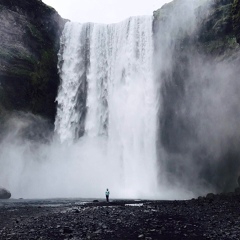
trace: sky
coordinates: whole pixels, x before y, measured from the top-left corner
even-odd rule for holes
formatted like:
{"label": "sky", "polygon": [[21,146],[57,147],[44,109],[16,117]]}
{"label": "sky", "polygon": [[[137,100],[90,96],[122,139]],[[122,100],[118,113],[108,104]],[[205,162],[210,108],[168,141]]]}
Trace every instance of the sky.
{"label": "sky", "polygon": [[119,22],[131,16],[144,15],[152,15],[153,11],[158,9],[164,4],[172,0],[41,0],[46,4],[56,9],[56,10],[62,17],[70,20],[74,22],[84,22],[107,23],[112,23]]}

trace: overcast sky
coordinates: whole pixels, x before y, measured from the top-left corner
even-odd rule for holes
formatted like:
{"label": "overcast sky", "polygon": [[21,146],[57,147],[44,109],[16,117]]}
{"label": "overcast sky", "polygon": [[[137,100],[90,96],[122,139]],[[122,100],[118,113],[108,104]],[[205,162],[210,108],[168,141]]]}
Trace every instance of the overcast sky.
{"label": "overcast sky", "polygon": [[153,11],[159,8],[165,3],[172,1],[170,0],[41,0],[45,3],[51,6],[57,10],[60,15],[64,18],[70,19],[71,21],[80,22],[110,23],[119,22],[131,16],[142,15],[152,15]]}

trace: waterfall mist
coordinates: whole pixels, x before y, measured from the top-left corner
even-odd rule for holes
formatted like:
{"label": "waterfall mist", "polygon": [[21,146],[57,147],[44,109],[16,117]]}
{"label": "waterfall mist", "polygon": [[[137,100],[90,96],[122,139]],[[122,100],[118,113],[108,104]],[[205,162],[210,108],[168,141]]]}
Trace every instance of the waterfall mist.
{"label": "waterfall mist", "polygon": [[[9,133],[2,143],[0,180],[12,193],[13,197],[35,198],[56,197],[103,197],[105,189],[109,187],[112,198],[154,198],[169,199],[184,198],[190,195],[175,189],[167,189],[165,185],[158,186],[157,176],[156,145],[157,110],[156,91],[152,67],[153,46],[152,31],[152,16],[147,17],[133,17],[121,23],[112,25],[67,23],[62,36],[59,57],[59,70],[61,82],[57,99],[58,107],[55,125],[55,133],[47,144],[27,139],[18,134],[21,130]],[[21,128],[24,121],[15,117],[13,129]],[[42,128],[40,132],[45,132]]]}
{"label": "waterfall mist", "polygon": [[[28,126],[33,126],[36,120],[26,123],[30,116],[28,115],[20,119],[15,116],[11,119],[10,130],[6,135],[0,146],[0,184],[10,190],[13,198],[61,198],[65,197],[80,198],[100,198],[104,197],[105,189],[109,188],[111,192],[111,198],[154,198],[167,199],[186,198],[185,192],[169,191],[163,186],[159,188],[159,192],[151,192],[153,188],[140,189],[136,182],[131,183],[128,189],[123,181],[123,176],[120,175],[122,167],[115,159],[119,156],[115,149],[107,153],[108,144],[105,138],[96,138],[84,137],[71,144],[64,144],[51,135],[43,119],[38,119],[37,124],[43,127],[38,131]],[[36,134],[36,132],[40,134],[46,134],[50,142],[46,143],[39,142],[38,139],[30,139],[26,137],[29,133]]]}
{"label": "waterfall mist", "polygon": [[[238,67],[239,55],[237,50],[231,55],[220,53],[218,57],[209,55],[203,52],[201,46],[200,32],[204,23],[203,19],[210,15],[215,3],[210,1],[204,4],[199,1],[175,1],[161,9],[159,14],[161,23],[155,26],[155,47],[156,51],[154,65],[160,91],[159,100],[162,107],[159,111],[158,150],[159,159],[164,156],[161,172],[161,177],[171,186],[182,186],[187,190],[192,191],[199,195],[210,191],[217,192],[233,190],[237,185],[237,177],[240,172],[239,142],[240,134],[238,125],[240,112],[239,101],[239,71]],[[171,15],[166,15],[167,11],[171,11]]]}
{"label": "waterfall mist", "polygon": [[88,23],[66,23],[61,40],[58,66],[61,82],[57,98],[58,107],[54,127],[46,121],[30,114],[16,113],[9,117],[4,124],[0,123],[1,130],[0,159],[0,184],[11,191],[13,197],[34,198],[67,197],[97,198],[104,197],[105,188],[109,188],[112,198],[182,199],[204,194],[210,191],[218,192],[231,190],[235,187],[237,177],[240,172],[240,152],[238,147],[240,142],[240,133],[238,125],[240,119],[239,94],[240,89],[238,64],[240,57],[238,51],[228,56],[210,56],[202,51],[199,42],[202,21],[211,11],[212,5],[208,1],[176,0],[154,13],[154,23],[152,17],[134,17],[117,24],[108,25]]}

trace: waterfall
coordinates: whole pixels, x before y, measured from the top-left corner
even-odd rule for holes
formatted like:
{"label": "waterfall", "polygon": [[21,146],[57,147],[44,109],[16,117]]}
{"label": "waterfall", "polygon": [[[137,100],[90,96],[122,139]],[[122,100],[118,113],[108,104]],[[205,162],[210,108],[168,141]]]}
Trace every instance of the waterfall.
{"label": "waterfall", "polygon": [[91,27],[90,24],[80,25],[82,24],[66,24],[66,26],[61,39],[61,46],[59,54],[59,62],[58,66],[62,82],[60,87],[58,96],[56,100],[58,103],[57,116],[55,122],[55,129],[62,141],[71,140],[82,135],[84,131],[84,125],[86,108],[85,104],[86,100],[87,82],[86,76],[87,66],[89,62],[87,58],[89,54],[89,36]]}
{"label": "waterfall", "polygon": [[116,185],[123,190],[125,196],[148,196],[155,194],[157,182],[156,153],[156,122],[157,114],[156,87],[154,81],[152,65],[153,53],[152,24],[152,16],[132,17],[120,23],[107,25],[88,23],[84,24],[67,22],[65,26],[61,40],[61,48],[59,54],[59,69],[61,81],[57,98],[58,106],[55,124],[55,131],[63,144],[67,142],[71,144],[82,139],[100,139],[104,141],[105,157],[102,166],[106,173],[111,172],[116,176],[110,181],[115,181]]}

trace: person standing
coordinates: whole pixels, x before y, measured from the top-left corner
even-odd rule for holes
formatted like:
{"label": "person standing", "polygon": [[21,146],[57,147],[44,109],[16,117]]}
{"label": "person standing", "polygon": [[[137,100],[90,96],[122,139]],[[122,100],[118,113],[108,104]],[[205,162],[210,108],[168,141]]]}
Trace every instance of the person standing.
{"label": "person standing", "polygon": [[106,197],[106,201],[109,202],[109,197],[110,193],[108,189],[107,188],[105,193]]}

